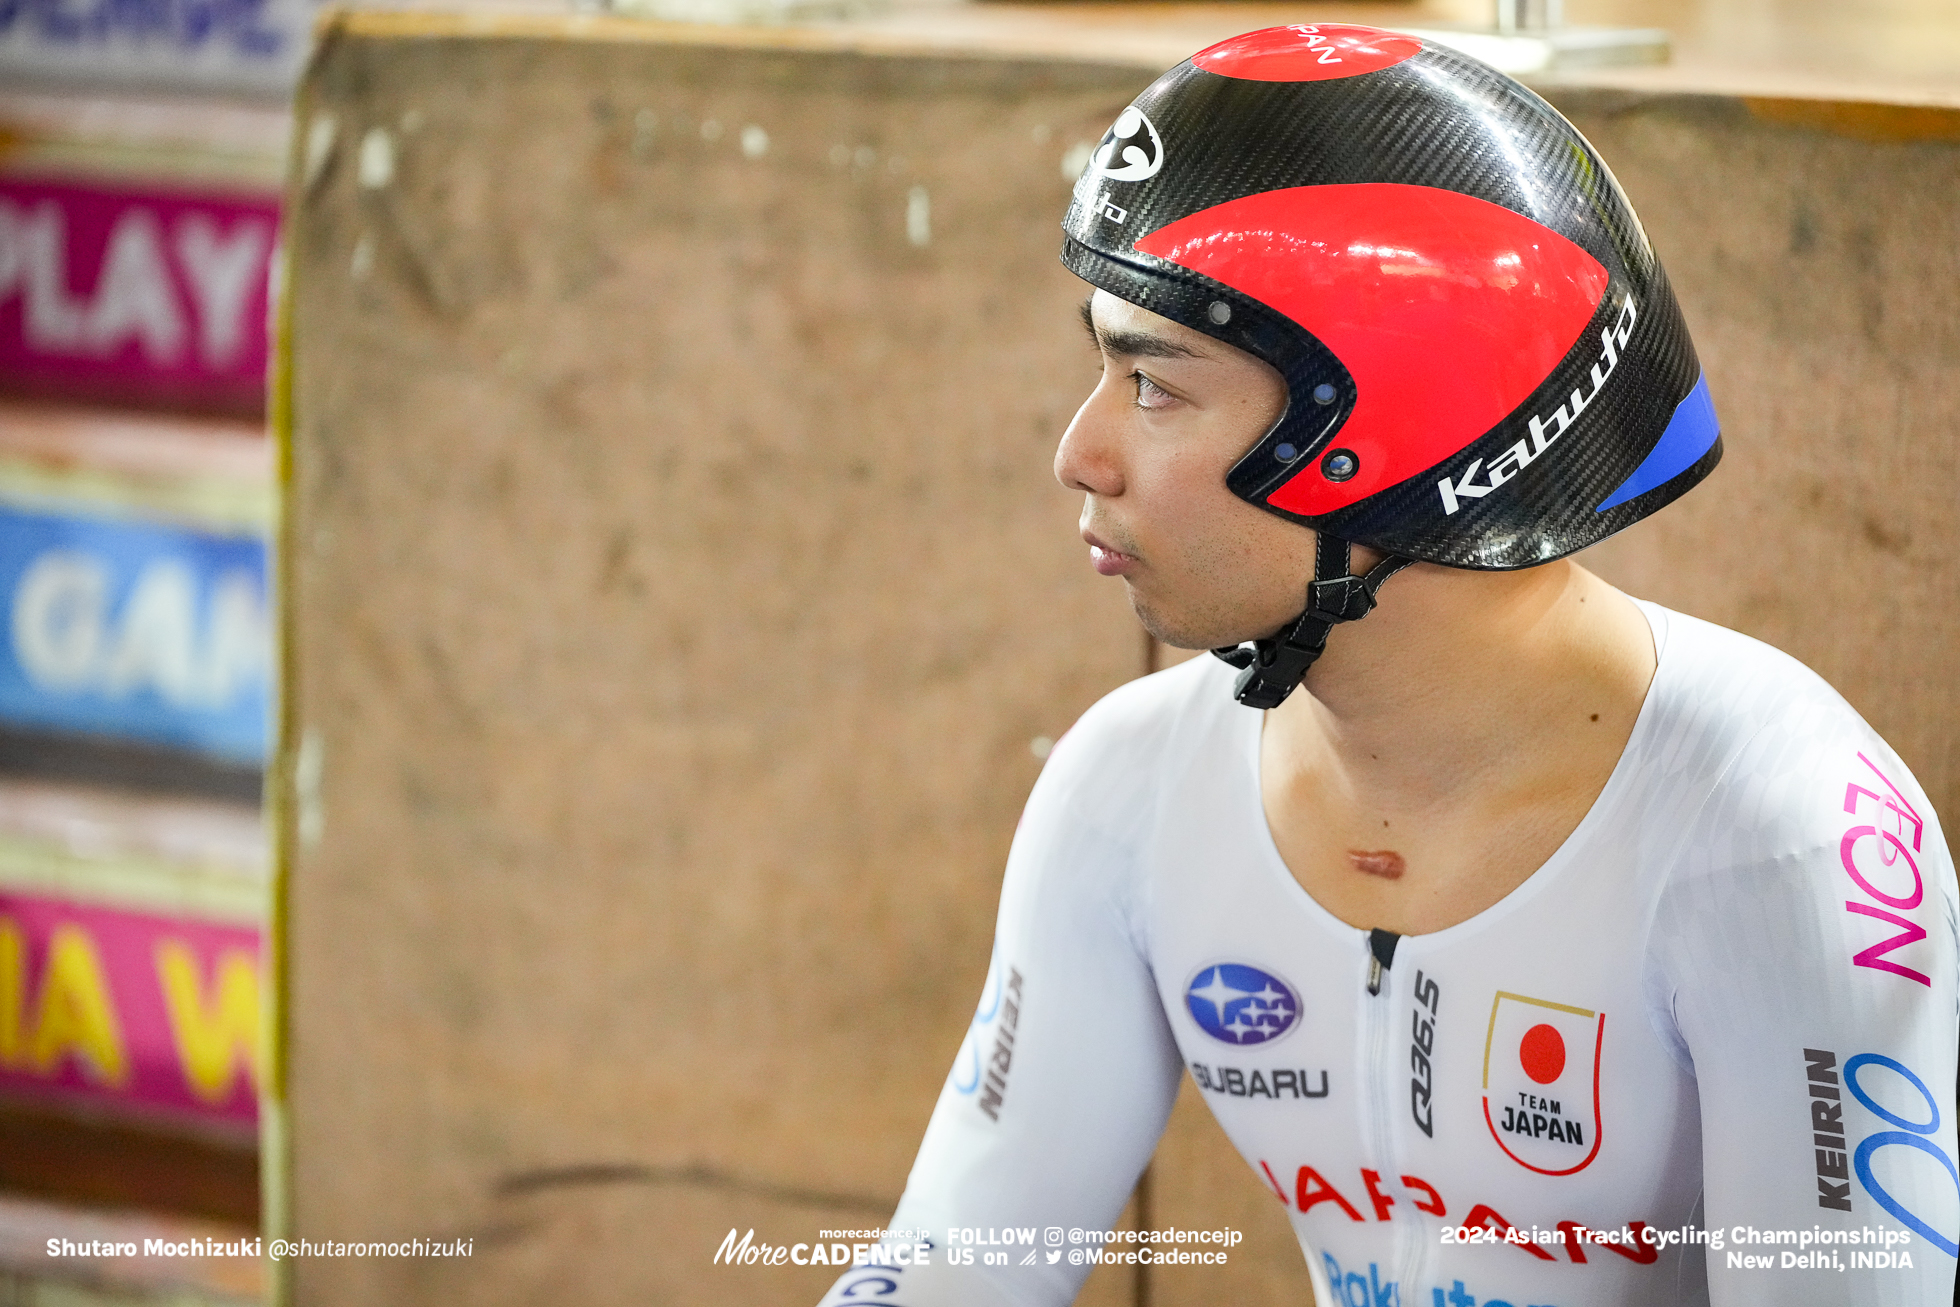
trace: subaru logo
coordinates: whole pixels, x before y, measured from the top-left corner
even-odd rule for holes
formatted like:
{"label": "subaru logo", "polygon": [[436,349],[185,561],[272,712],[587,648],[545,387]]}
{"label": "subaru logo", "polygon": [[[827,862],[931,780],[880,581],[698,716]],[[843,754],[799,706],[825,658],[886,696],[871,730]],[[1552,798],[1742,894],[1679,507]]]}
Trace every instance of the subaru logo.
{"label": "subaru logo", "polygon": [[1220,963],[1201,968],[1187,986],[1185,1000],[1192,1017],[1209,1036],[1235,1046],[1251,1046],[1275,1040],[1292,1029],[1299,1019],[1301,1008],[1296,992],[1277,976],[1244,964]]}

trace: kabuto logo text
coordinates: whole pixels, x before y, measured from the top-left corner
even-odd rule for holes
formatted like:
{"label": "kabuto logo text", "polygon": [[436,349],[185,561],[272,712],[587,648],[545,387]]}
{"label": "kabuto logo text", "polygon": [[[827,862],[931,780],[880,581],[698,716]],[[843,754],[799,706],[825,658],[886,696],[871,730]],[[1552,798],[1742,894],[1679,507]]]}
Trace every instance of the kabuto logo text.
{"label": "kabuto logo text", "polygon": [[1590,369],[1591,392],[1575,387],[1567,401],[1555,408],[1548,417],[1531,416],[1527,436],[1490,461],[1484,484],[1474,484],[1483,459],[1474,459],[1455,484],[1447,475],[1437,483],[1445,515],[1457,513],[1462,499],[1480,499],[1510,480],[1566,432],[1591,403],[1598,398],[1616,368],[1638,316],[1634,299],[1629,295],[1614,325],[1601,331],[1602,356]]}

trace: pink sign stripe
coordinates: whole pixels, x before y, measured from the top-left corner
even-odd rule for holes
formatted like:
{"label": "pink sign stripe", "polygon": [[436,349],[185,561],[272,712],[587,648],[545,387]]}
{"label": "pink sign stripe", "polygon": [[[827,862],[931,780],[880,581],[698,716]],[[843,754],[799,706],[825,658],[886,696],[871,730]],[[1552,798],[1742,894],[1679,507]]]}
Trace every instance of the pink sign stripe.
{"label": "pink sign stripe", "polygon": [[247,415],[263,412],[268,346],[268,275],[277,241],[278,205],[275,197],[111,187],[0,177],[0,388],[19,394]]}
{"label": "pink sign stripe", "polygon": [[255,1122],[259,1011],[262,996],[260,932],[253,929],[171,918],[0,890],[0,1090],[41,1097],[80,1098],[102,1107],[123,1107],[242,1126]]}

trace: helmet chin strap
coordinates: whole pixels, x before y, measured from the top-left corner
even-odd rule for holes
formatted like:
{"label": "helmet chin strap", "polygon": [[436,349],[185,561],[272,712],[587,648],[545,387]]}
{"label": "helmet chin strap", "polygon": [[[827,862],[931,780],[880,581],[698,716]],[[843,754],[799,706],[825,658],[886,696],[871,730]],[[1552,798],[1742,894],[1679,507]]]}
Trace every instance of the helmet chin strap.
{"label": "helmet chin strap", "polygon": [[1238,703],[1261,710],[1275,708],[1284,701],[1323,652],[1329,632],[1338,624],[1361,619],[1376,605],[1376,593],[1387,579],[1416,560],[1393,555],[1385,557],[1363,576],[1351,575],[1352,544],[1323,534],[1318,535],[1314,581],[1310,584],[1306,611],[1273,636],[1238,645],[1210,650],[1216,657],[1241,669],[1233,692]]}

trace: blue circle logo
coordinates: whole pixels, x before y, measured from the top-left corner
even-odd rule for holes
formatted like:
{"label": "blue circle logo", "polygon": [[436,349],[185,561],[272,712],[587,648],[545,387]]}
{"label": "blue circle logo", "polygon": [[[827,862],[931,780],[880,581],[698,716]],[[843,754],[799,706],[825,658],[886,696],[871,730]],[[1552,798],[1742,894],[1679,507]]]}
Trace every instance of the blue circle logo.
{"label": "blue circle logo", "polygon": [[963,1095],[971,1095],[978,1087],[982,1077],[982,1064],[979,1040],[975,1033],[991,1023],[999,1013],[1004,987],[999,967],[998,945],[996,941],[982,995],[951,1077],[953,1090]]}
{"label": "blue circle logo", "polygon": [[1277,976],[1244,964],[1220,963],[1201,968],[1187,985],[1185,1000],[1192,1017],[1209,1036],[1234,1046],[1251,1046],[1275,1040],[1295,1027],[1302,1009],[1295,991]]}

